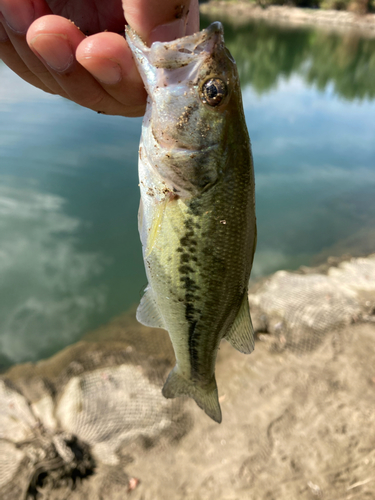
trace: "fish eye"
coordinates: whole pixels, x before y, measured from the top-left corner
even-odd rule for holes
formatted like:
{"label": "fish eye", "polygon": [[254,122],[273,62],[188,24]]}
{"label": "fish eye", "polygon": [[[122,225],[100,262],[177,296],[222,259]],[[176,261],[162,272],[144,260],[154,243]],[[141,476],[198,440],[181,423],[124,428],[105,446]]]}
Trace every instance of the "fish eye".
{"label": "fish eye", "polygon": [[206,103],[213,107],[219,106],[228,94],[227,86],[224,81],[218,78],[211,78],[204,83],[202,87],[201,94],[202,102],[206,104]]}

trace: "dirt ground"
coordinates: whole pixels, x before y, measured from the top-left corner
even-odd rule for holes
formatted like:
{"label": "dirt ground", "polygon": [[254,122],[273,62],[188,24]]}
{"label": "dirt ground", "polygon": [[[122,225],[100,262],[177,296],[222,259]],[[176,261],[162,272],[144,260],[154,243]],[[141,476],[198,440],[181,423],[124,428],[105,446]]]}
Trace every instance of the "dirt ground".
{"label": "dirt ground", "polygon": [[[220,426],[209,419],[192,400],[165,400],[160,392],[163,381],[173,363],[173,352],[166,332],[143,327],[130,315],[124,315],[48,360],[39,363],[15,366],[0,378],[0,499],[5,500],[41,499],[56,500],[68,499],[113,500],[131,498],[138,500],[174,499],[199,500],[305,500],[319,498],[326,500],[375,499],[375,260],[373,256],[295,273],[280,272],[251,288],[249,298],[258,332],[255,351],[250,355],[240,354],[224,341],[219,352],[216,373],[223,418]],[[277,300],[285,286],[294,286],[289,295]],[[338,279],[342,289],[334,296]],[[329,316],[325,315],[324,304],[328,304]]]}

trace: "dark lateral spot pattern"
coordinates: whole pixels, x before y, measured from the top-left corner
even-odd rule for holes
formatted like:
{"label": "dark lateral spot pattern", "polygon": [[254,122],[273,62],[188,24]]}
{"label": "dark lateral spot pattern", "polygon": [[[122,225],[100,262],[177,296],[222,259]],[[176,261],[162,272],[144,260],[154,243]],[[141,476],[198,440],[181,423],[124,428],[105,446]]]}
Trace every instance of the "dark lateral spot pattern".
{"label": "dark lateral spot pattern", "polygon": [[181,244],[183,248],[189,247],[189,250],[191,250],[191,247],[196,247],[198,242],[190,238],[195,235],[193,231],[189,231],[191,232],[185,234],[185,236],[180,239],[180,244]]}
{"label": "dark lateral spot pattern", "polygon": [[202,310],[196,307],[200,302],[200,288],[196,282],[194,276],[194,265],[198,260],[194,254],[196,251],[198,243],[195,231],[199,229],[199,225],[194,220],[191,206],[188,212],[188,216],[184,222],[185,232],[180,241],[180,245],[177,250],[180,254],[180,262],[179,271],[181,284],[185,292],[184,300],[185,310],[185,317],[188,323],[188,345],[192,377],[199,375],[199,361],[198,357],[199,337],[199,333],[195,330]]}
{"label": "dark lateral spot pattern", "polygon": [[191,200],[190,204],[189,205],[189,211],[193,216],[197,216],[201,214],[201,208],[198,200]]}
{"label": "dark lateral spot pattern", "polygon": [[188,265],[181,265],[179,268],[179,272],[182,274],[185,274],[192,273],[195,271]]}
{"label": "dark lateral spot pattern", "polygon": [[189,262],[190,258],[190,255],[187,253],[183,253],[180,258],[180,262],[182,263],[186,263]]}

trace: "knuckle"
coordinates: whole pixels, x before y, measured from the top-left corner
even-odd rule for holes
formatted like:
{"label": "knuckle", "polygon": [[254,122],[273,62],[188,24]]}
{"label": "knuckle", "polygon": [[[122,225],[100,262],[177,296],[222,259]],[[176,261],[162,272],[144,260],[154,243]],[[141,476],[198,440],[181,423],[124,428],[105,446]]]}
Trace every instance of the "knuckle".
{"label": "knuckle", "polygon": [[82,94],[73,100],[83,106],[91,109],[98,112],[105,112],[107,105],[106,107],[107,102],[107,98],[106,94],[102,91],[97,91],[94,93]]}

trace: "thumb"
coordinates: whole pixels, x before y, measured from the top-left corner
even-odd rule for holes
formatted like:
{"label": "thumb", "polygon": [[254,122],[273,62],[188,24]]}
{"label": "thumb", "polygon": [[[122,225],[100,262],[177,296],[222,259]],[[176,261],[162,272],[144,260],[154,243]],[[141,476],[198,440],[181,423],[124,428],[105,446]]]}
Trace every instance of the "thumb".
{"label": "thumb", "polygon": [[199,4],[197,0],[122,0],[126,21],[148,44],[158,41],[171,41],[177,38],[194,33],[199,30]]}

